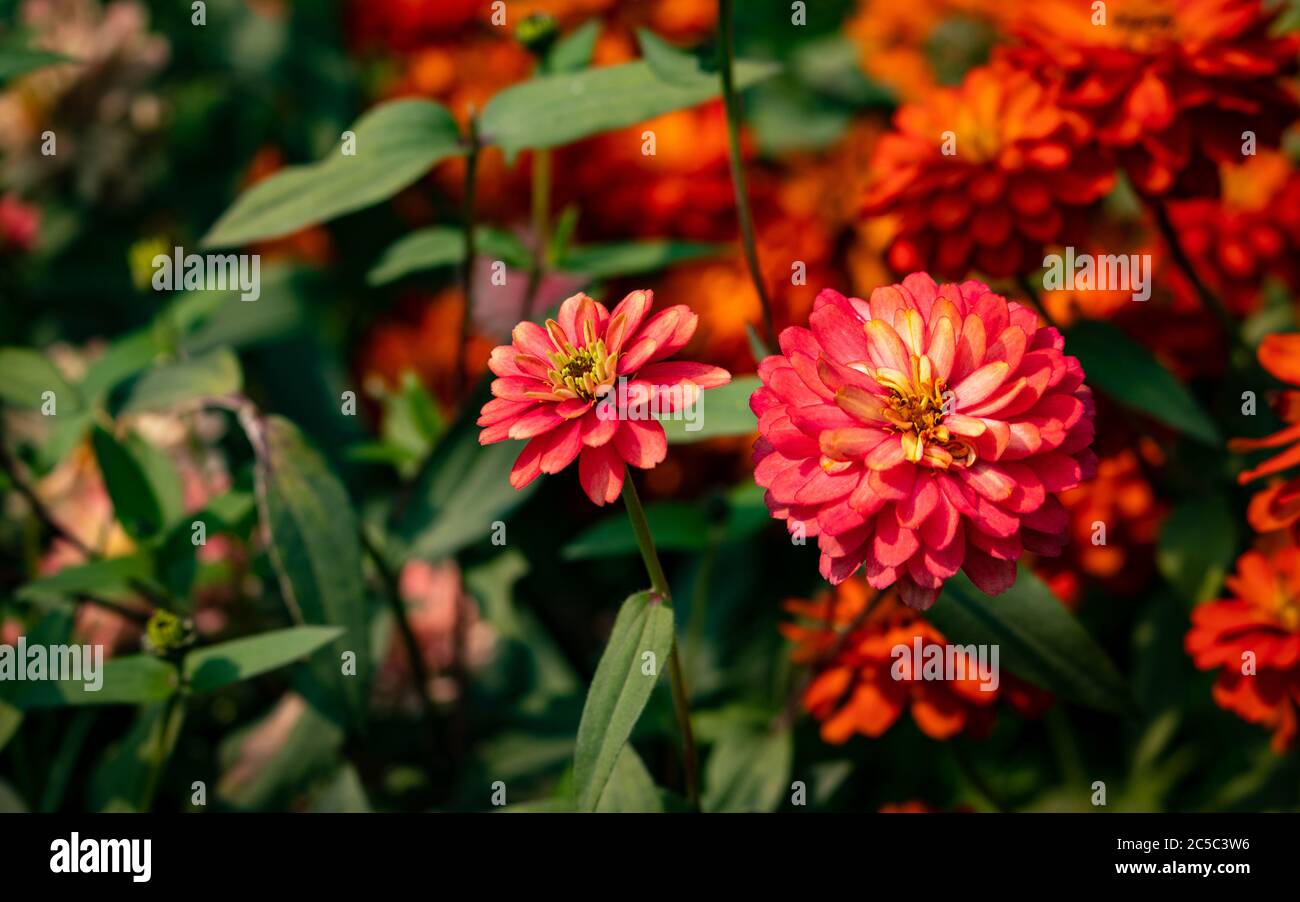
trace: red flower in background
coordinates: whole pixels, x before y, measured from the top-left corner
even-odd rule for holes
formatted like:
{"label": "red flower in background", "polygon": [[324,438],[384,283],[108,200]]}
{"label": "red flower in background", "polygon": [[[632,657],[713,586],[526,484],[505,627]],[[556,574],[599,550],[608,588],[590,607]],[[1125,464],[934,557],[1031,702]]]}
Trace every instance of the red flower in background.
{"label": "red flower in background", "polygon": [[[1300,519],[1300,477],[1283,479],[1281,474],[1300,465],[1300,391],[1288,390],[1281,393],[1275,405],[1280,416],[1289,426],[1263,439],[1234,438],[1229,444],[1230,450],[1238,452],[1280,448],[1284,450],[1253,468],[1238,475],[1239,483],[1245,484],[1267,477],[1274,477],[1266,488],[1253,498],[1248,509],[1248,520],[1255,531],[1266,532],[1288,528]],[[1300,333],[1266,335],[1258,349],[1259,363],[1272,375],[1293,385],[1300,386]]]}
{"label": "red flower in background", "polygon": [[1095,21],[1094,4],[1069,0],[1041,0],[1027,5],[1017,30],[1025,46],[1009,51],[1008,57],[1060,89],[1060,103],[1088,117],[1100,141],[1111,150],[1138,190],[1148,195],[1207,196],[1218,192],[1216,163],[1241,161],[1244,131],[1253,132],[1260,147],[1277,146],[1283,130],[1299,113],[1294,97],[1278,80],[1295,72],[1300,36],[1270,36],[1276,14],[1258,0],[1114,0],[1101,6],[1104,24]]}
{"label": "red flower in background", "polygon": [[1300,548],[1288,547],[1268,556],[1253,550],[1239,558],[1237,574],[1226,579],[1226,586],[1234,597],[1202,604],[1192,610],[1192,627],[1184,642],[1197,667],[1204,670],[1221,668],[1212,693],[1217,704],[1250,722],[1273,729],[1272,747],[1279,752],[1293,747],[1297,734],[1297,707],[1300,703]]}
{"label": "red flower in background", "polygon": [[816,301],[809,328],[791,327],[780,335],[782,354],[764,359],[758,371],[764,385],[750,399],[761,433],[754,450],[756,483],[765,488],[768,507],[793,533],[819,537],[821,575],[836,585],[865,565],[868,583],[880,589],[896,584],[905,603],[922,610],[933,604],[944,581],[961,569],[986,593],[996,596],[1015,583],[1016,561],[1025,550],[1055,556],[1064,544],[1068,516],[1057,496],[1093,474],[1093,401],[1078,360],[1063,354],[1063,339],[1054,328],[1041,328],[1033,311],[998,296],[979,282],[940,286],[924,274],[912,274],[901,284],[874,290],[870,302],[825,290]]}
{"label": "red flower in background", "polygon": [[672,306],[646,319],[654,299],[649,291],[633,291],[611,311],[582,293],[563,302],[556,320],[548,320],[545,327],[523,321],[512,332],[512,343],[493,349],[488,366],[499,377],[491,383],[494,399],[486,404],[479,419],[481,445],[509,439],[528,440],[511,473],[509,482],[519,490],[543,473],[556,474],[578,458],[580,483],[597,506],[614,501],[622,488],[625,464],[648,470],[664,459],[667,447],[663,426],[636,409],[671,412],[693,404],[702,391],[729,383],[731,374],[720,368],[692,362],[662,362],[686,345],[696,329],[697,317],[685,305]]}
{"label": "red flower in background", "polygon": [[999,278],[1038,269],[1047,245],[1069,243],[1080,230],[1082,213],[1109,191],[1113,181],[1112,167],[1092,141],[1085,119],[1056,107],[1054,92],[1024,73],[999,65],[972,70],[959,88],[936,90],[924,104],[904,106],[895,116],[896,131],[881,138],[872,170],[878,174],[868,192],[863,211],[870,216],[893,215],[899,232],[888,249],[887,260],[897,273],[925,270],[960,278],[973,268]]}
{"label": "red flower in background", "polygon": [[[1198,275],[1238,314],[1248,314],[1258,308],[1265,277],[1276,273],[1295,290],[1300,290],[1300,178],[1282,153],[1266,153],[1247,158],[1240,166],[1221,166],[1223,193],[1222,199],[1196,199],[1170,205],[1171,219]],[[1169,266],[1164,274],[1183,309],[1200,309],[1194,288],[1179,267]]]}
{"label": "red flower in background", "polygon": [[[785,608],[806,622],[782,624],[782,633],[796,645],[791,655],[796,663],[812,665],[815,671],[803,695],[803,705],[821,724],[821,736],[827,743],[840,744],[859,733],[875,739],[885,733],[907,710],[920,730],[932,739],[945,740],[963,732],[985,737],[992,728],[997,700],[1002,699],[1027,716],[1036,716],[1050,704],[1051,695],[1000,672],[996,689],[980,680],[975,659],[961,652],[967,670],[965,679],[935,680],[911,678],[911,669],[893,651],[899,645],[913,651],[918,638],[922,648],[948,645],[942,634],[911,609],[899,603],[892,593],[880,599],[862,580],[846,580],[817,600],[789,600]],[[905,679],[896,679],[893,672],[897,662]]]}
{"label": "red flower in background", "polygon": [[25,204],[14,194],[0,195],[0,252],[12,249],[24,253],[30,251],[35,245],[40,225],[40,213],[36,207]]}

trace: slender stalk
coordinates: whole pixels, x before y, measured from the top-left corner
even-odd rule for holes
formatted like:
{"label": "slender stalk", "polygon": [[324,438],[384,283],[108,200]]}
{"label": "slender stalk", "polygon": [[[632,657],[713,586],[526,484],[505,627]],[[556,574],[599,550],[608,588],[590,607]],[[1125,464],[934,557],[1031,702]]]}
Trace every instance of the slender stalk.
{"label": "slender stalk", "polygon": [[400,583],[396,570],[366,530],[362,527],[359,531],[363,548],[372,560],[385,588],[385,596],[394,617],[407,657],[410,661],[423,719],[425,723],[431,750],[436,747],[437,709],[429,693],[429,674],[407,611],[400,589]]}
{"label": "slender stalk", "polygon": [[1186,250],[1183,246],[1169,215],[1167,203],[1153,199],[1149,204],[1156,225],[1175,263],[1191,284],[1200,303],[1221,325],[1231,344],[1241,346],[1242,342],[1235,322],[1225,305],[1205,284],[1196,271]]}
{"label": "slender stalk", "polygon": [[152,810],[154,800],[165,768],[175,744],[173,733],[178,732],[185,711],[180,693],[173,693],[166,701],[164,710],[158,723],[158,738],[152,759],[141,810],[147,812]]}
{"label": "slender stalk", "polygon": [[[690,719],[689,698],[674,629],[669,662],[670,677],[675,716],[681,733],[687,798],[693,810],[699,810],[698,757]],[[651,582],[651,589],[661,598],[661,602],[671,608],[672,602],[669,586],[657,552],[644,510],[636,491],[630,469],[625,474],[622,494],[629,518]]]}
{"label": "slender stalk", "polygon": [[739,97],[736,90],[734,75],[735,50],[734,45],[733,0],[719,0],[719,31],[723,96],[727,117],[730,167],[744,254],[761,306],[765,342],[769,348],[777,346],[770,298],[767,293],[758,256],[752,212],[750,206],[741,150],[740,133],[741,114]]}
{"label": "slender stalk", "polygon": [[534,251],[529,271],[527,287],[518,319],[522,321],[530,319],[547,265],[552,175],[552,155],[550,149],[538,149],[533,151],[531,207]]}
{"label": "slender stalk", "polygon": [[464,259],[462,269],[463,312],[461,320],[460,339],[457,355],[457,369],[455,381],[458,395],[463,395],[468,383],[466,368],[468,345],[471,333],[474,303],[473,292],[474,272],[477,253],[476,240],[476,192],[478,163],[480,150],[477,113],[471,109],[469,114],[464,192],[463,226],[464,232]]}

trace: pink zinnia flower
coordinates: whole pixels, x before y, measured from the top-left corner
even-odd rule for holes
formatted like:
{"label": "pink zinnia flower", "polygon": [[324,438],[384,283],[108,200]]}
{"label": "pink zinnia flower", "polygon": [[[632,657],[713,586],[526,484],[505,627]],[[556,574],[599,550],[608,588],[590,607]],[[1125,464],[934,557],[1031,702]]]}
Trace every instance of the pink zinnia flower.
{"label": "pink zinnia flower", "polygon": [[996,596],[1015,583],[1015,562],[1025,551],[1056,556],[1064,544],[1069,517],[1056,496],[1091,476],[1097,461],[1092,451],[1094,404],[1079,361],[1063,354],[1063,340],[1057,329],[1040,327],[1035,313],[974,281],[940,286],[920,272],[895,285],[874,290],[869,302],[824,290],[815,302],[809,328],[789,327],[780,336],[782,355],[765,358],[758,372],[764,384],[750,399],[762,434],[755,447],[756,477],[774,517],[785,520],[792,534],[819,537],[821,575],[836,585],[865,565],[868,583],[880,589],[895,583],[907,605],[922,610],[932,605],[945,580],[961,568],[982,591]]}
{"label": "pink zinnia flower", "polygon": [[491,383],[494,399],[485,405],[478,421],[481,445],[510,438],[529,440],[514,465],[509,482],[519,490],[543,473],[556,474],[579,457],[579,478],[588,496],[599,506],[616,500],[622,488],[625,463],[647,470],[663,460],[667,449],[666,433],[650,412],[670,413],[695,403],[702,390],[728,384],[731,375],[721,368],[692,362],[660,362],[685,346],[695,332],[698,316],[684,305],[672,306],[647,319],[654,298],[651,291],[633,291],[612,312],[583,293],[564,300],[556,320],[548,320],[544,328],[527,320],[514,327],[511,344],[494,348],[488,366],[499,377]]}

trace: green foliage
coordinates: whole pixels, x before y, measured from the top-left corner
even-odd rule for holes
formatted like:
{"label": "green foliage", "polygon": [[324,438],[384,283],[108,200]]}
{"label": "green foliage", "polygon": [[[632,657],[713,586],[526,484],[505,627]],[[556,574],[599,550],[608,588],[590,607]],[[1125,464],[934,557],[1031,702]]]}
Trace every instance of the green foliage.
{"label": "green foliage", "polygon": [[[357,723],[363,718],[369,671],[368,624],[358,525],[346,491],[320,455],[294,425],[280,417],[272,416],[257,421],[250,440],[258,452],[257,487],[272,545],[272,557],[283,594],[294,617],[302,623],[342,628],[329,651],[313,658],[311,670],[332,704],[331,714],[344,714]],[[344,674],[343,654],[355,655],[355,675]]]}
{"label": "green foliage", "polygon": [[668,666],[668,658],[673,642],[673,610],[647,591],[631,595],[623,604],[591,684],[578,730],[574,763],[575,793],[579,809],[587,812],[596,808],[631,733],[653,690],[660,672]]}
{"label": "green foliage", "polygon": [[245,192],[204,237],[203,245],[210,248],[227,247],[280,237],[309,226],[369,207],[407,187],[439,162],[463,152],[459,130],[451,114],[437,104],[424,100],[398,100],[379,106],[363,115],[350,130],[355,136],[355,153],[346,153],[342,141],[325,160],[310,165],[291,167],[274,175]]}
{"label": "green foliage", "polygon": [[1217,428],[1188,389],[1144,348],[1113,325],[1101,322],[1086,321],[1069,328],[1066,337],[1066,352],[1078,357],[1086,374],[1087,382],[1119,403],[1167,425],[1198,441],[1217,446],[1222,444],[1222,438]]}
{"label": "green foliage", "polygon": [[1000,648],[1000,665],[1017,676],[1079,704],[1118,714],[1132,713],[1135,707],[1129,689],[1112,662],[1072,615],[1032,571],[1021,566],[1014,587],[993,599],[978,590],[962,572],[949,579],[940,597],[926,615],[951,643],[994,645]]}

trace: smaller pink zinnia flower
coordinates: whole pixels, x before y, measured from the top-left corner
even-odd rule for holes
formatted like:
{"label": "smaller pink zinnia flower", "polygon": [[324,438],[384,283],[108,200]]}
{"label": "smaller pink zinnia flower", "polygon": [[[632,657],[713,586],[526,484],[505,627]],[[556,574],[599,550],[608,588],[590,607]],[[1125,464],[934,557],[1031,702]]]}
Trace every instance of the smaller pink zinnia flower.
{"label": "smaller pink zinnia flower", "polygon": [[0,195],[0,249],[11,247],[21,252],[28,252],[34,247],[39,230],[40,217],[39,210],[35,207],[24,204],[14,194]]}
{"label": "smaller pink zinnia flower", "polygon": [[703,390],[728,384],[731,374],[718,367],[692,362],[660,362],[685,346],[695,332],[698,318],[686,305],[676,305],[646,319],[654,299],[651,291],[633,291],[612,312],[583,293],[563,301],[556,320],[548,320],[545,327],[526,321],[514,327],[511,344],[494,348],[488,366],[498,377],[491,386],[494,399],[483,407],[479,420],[481,445],[509,439],[529,440],[512,469],[509,482],[519,490],[543,473],[556,474],[579,457],[579,478],[587,495],[599,506],[616,500],[622,488],[625,463],[647,470],[663,460],[668,446],[664,430],[651,414],[670,413],[693,405]]}

